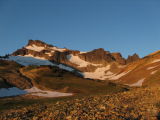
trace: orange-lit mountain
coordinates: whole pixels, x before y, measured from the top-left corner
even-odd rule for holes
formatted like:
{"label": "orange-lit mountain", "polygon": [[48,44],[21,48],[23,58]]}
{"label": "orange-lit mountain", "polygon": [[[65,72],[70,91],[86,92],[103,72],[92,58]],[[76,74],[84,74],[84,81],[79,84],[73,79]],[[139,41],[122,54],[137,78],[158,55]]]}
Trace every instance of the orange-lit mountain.
{"label": "orange-lit mountain", "polygon": [[[108,51],[106,51],[102,48],[97,49],[87,52],[81,52],[76,50],[72,50],[65,48],[59,48],[55,46],[51,45],[50,45],[39,40],[29,40],[28,44],[20,49],[19,49],[9,56],[9,60],[13,60],[21,64],[26,66],[29,65],[50,65],[59,67],[59,68],[67,70],[78,74],[83,76],[85,78],[104,80],[109,80],[131,86],[136,86],[149,85],[146,83],[154,83],[154,81],[158,81],[158,78],[154,78],[154,76],[158,74],[159,70],[160,60],[160,53],[159,51],[151,54],[143,58],[138,58],[140,57],[136,54],[130,56],[126,59],[122,57],[123,56],[119,53],[112,53]],[[153,78],[155,79],[157,80],[153,80]]]}

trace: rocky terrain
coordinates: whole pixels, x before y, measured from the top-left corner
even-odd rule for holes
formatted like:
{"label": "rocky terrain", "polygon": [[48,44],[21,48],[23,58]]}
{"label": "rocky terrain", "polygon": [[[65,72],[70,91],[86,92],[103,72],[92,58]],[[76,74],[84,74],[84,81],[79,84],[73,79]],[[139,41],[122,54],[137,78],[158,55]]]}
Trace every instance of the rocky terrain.
{"label": "rocky terrain", "polygon": [[160,89],[158,88],[138,88],[130,91],[111,95],[92,96],[79,98],[74,98],[73,100],[69,100],[59,101],[55,103],[43,104],[37,104],[19,109],[13,110],[15,109],[11,109],[7,111],[2,112],[0,115],[0,119],[5,120],[11,119],[18,120],[72,120],[104,120],[136,120],[158,120],[159,116],[160,108]]}

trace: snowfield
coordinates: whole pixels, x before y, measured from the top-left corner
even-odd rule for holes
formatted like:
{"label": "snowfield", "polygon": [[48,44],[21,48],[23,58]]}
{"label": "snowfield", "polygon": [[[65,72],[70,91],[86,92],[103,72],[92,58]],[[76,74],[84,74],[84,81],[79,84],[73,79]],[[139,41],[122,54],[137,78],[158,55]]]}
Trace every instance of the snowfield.
{"label": "snowfield", "polygon": [[109,65],[105,67],[98,68],[93,72],[86,72],[82,73],[85,78],[89,78],[103,80],[109,79],[110,80],[116,80],[124,76],[130,72],[130,71],[123,72],[119,74],[115,74],[108,70],[110,70],[110,65]]}
{"label": "snowfield", "polygon": [[8,88],[1,88],[0,91],[0,97],[5,97],[14,96],[26,94],[27,92],[15,87],[10,88],[6,89]]}
{"label": "snowfield", "polygon": [[[29,50],[38,51],[36,52],[41,52],[41,51],[46,49],[46,45],[45,47],[41,47],[36,45],[31,45],[24,47]],[[48,48],[52,50],[52,52],[58,51],[61,52],[64,52],[66,49],[54,47],[50,47]]]}
{"label": "snowfield", "polygon": [[152,71],[150,74],[152,75],[155,74],[158,70],[154,70],[156,71]]}
{"label": "snowfield", "polygon": [[81,59],[81,58],[78,57],[80,56],[75,56],[71,54],[66,56],[68,57],[67,58],[70,62],[75,64],[79,66],[80,67],[87,67],[89,65],[98,66],[102,64],[95,64],[87,62],[86,61]]}
{"label": "snowfield", "polygon": [[110,76],[110,80],[116,80],[124,76],[130,72],[132,70],[128,70],[130,71],[123,72],[119,74],[114,74]]}
{"label": "snowfield", "polygon": [[49,48],[52,49],[54,51],[64,52],[66,49],[54,47]]}
{"label": "snowfield", "polygon": [[129,86],[134,87],[141,87],[145,79],[144,77],[143,79],[142,79],[135,83],[131,84],[129,84]]}
{"label": "snowfield", "polygon": [[160,59],[156,59],[151,62],[151,63],[160,62]]}
{"label": "snowfield", "polygon": [[106,79],[105,75],[107,74],[104,72],[110,69],[110,65],[109,65],[105,67],[98,68],[93,72],[86,72],[82,73],[85,78],[97,79],[104,80]]}
{"label": "snowfield", "polygon": [[54,64],[49,61],[42,58],[38,58],[40,57],[36,58],[29,55],[26,56],[9,56],[8,60],[11,60],[16,62],[20,64],[25,66],[30,65],[52,65]]}
{"label": "snowfield", "polygon": [[40,57],[34,57],[31,55],[27,55],[25,56],[8,56],[10,57],[6,60],[9,60],[14,61],[20,64],[25,66],[32,65],[37,65],[38,66],[43,65],[47,65],[56,66],[62,69],[69,71],[72,71],[70,72],[74,71],[74,69],[70,67],[66,66],[62,64],[55,64],[51,62],[50,61],[45,59],[46,58]]}
{"label": "snowfield", "polygon": [[32,95],[38,96],[49,97],[55,97],[66,96],[70,96],[74,94],[70,93],[65,93],[53,91],[47,91],[41,90],[36,87],[32,87],[31,89],[25,89],[25,91],[28,91],[26,92]]}
{"label": "snowfield", "polygon": [[154,66],[152,67],[148,67],[147,70],[150,70],[155,68],[159,66]]}
{"label": "snowfield", "polygon": [[82,52],[81,50],[80,54],[83,54],[88,52]]}
{"label": "snowfield", "polygon": [[45,49],[44,47],[41,47],[34,45],[30,46],[26,46],[25,48],[31,50],[39,52]]}
{"label": "snowfield", "polygon": [[5,97],[16,96],[20,95],[29,94],[36,96],[47,97],[57,97],[66,96],[70,96],[74,94],[70,93],[65,93],[53,91],[49,91],[41,90],[36,87],[33,87],[29,89],[22,90],[16,87],[14,87],[10,88],[6,89],[8,88],[1,88],[0,91],[0,97]]}

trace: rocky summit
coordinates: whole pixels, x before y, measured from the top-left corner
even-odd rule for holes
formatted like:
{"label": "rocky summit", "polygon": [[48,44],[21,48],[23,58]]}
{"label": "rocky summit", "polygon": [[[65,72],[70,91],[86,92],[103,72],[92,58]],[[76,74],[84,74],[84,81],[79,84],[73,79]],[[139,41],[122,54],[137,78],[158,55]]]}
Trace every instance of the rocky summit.
{"label": "rocky summit", "polygon": [[[71,61],[68,60],[69,56],[71,56],[78,57],[86,62],[88,62],[94,64],[100,64],[104,65],[109,63],[112,62],[116,62],[120,64],[125,65],[125,64],[133,62],[139,59],[139,56],[136,54],[132,55],[134,56],[129,56],[128,59],[124,59],[120,53],[111,53],[108,51],[106,51],[102,48],[97,49],[87,52],[81,52],[77,50],[72,50],[65,48],[59,48],[55,46],[51,45],[48,44],[42,41],[38,40],[29,40],[28,44],[24,47],[16,51],[11,55],[18,56],[16,55],[27,56],[39,57],[43,58],[48,59],[55,62],[62,63],[69,65],[71,65],[75,67],[79,65],[77,64],[71,64]],[[86,67],[88,66],[83,66]]]}

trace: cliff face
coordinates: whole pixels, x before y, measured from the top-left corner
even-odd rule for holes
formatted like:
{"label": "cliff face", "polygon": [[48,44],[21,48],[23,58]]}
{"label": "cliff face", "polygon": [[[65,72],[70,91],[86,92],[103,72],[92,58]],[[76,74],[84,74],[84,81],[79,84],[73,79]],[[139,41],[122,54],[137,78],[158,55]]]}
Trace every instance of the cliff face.
{"label": "cliff face", "polygon": [[82,59],[89,62],[97,64],[103,64],[114,61],[113,55],[112,57],[111,54],[107,51],[103,50],[105,49],[100,48],[98,49],[96,49],[92,51],[85,53],[79,55],[81,59]]}

